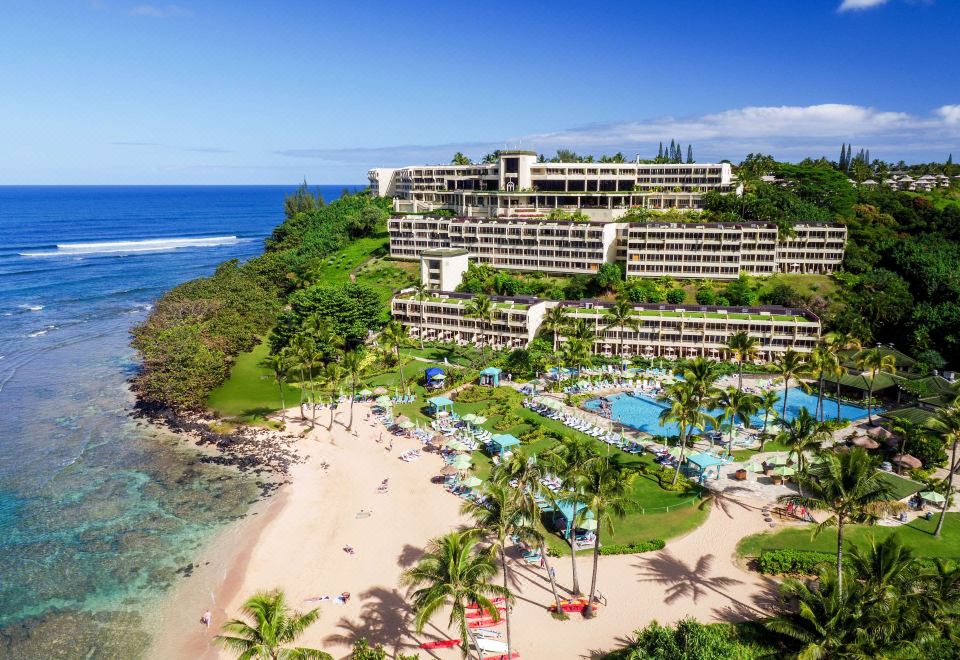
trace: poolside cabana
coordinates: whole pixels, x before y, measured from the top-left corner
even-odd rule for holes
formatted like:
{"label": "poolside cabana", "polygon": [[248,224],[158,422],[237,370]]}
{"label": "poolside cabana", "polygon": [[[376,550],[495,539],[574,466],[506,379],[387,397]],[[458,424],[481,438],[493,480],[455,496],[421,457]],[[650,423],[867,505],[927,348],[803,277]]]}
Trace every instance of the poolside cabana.
{"label": "poolside cabana", "polygon": [[435,416],[443,414],[453,414],[453,401],[448,398],[440,396],[429,398],[428,402],[431,407],[431,414]]}
{"label": "poolside cabana", "polygon": [[575,529],[574,525],[574,521],[583,510],[587,508],[585,504],[577,503],[575,508],[573,503],[568,501],[561,501],[557,503],[557,508],[554,512],[553,521],[556,526],[563,531],[565,538],[569,538]]}
{"label": "poolside cabana", "polygon": [[490,386],[495,387],[499,386],[499,381],[502,370],[497,367],[492,366],[484,369],[480,372],[479,380],[479,384],[485,386]]}
{"label": "poolside cabana", "polygon": [[701,483],[708,477],[707,471],[713,469],[715,473],[715,479],[719,479],[719,466],[726,462],[719,457],[704,453],[698,453],[686,457],[686,461],[689,467],[697,468],[698,474],[698,482]]}
{"label": "poolside cabana", "polygon": [[494,445],[493,449],[497,451],[502,458],[510,447],[516,446],[520,444],[520,440],[514,436],[509,434],[500,434],[492,436],[491,441],[492,445]]}

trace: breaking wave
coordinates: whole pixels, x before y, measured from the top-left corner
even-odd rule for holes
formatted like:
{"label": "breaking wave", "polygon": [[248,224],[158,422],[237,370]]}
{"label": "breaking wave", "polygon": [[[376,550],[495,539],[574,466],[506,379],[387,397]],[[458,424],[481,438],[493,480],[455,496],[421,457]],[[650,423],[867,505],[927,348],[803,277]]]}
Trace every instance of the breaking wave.
{"label": "breaking wave", "polygon": [[19,256],[30,257],[70,257],[106,254],[124,254],[163,251],[195,247],[215,247],[236,244],[242,240],[235,236],[216,236],[218,237],[189,238],[191,237],[95,242],[56,244],[56,250],[37,252],[21,252]]}

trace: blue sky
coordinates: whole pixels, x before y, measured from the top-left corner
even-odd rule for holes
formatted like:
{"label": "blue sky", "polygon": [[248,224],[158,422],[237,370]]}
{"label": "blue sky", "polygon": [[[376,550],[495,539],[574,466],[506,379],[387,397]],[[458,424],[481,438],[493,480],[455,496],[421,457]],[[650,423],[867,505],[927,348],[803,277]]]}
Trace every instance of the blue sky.
{"label": "blue sky", "polygon": [[769,152],[782,159],[838,154],[841,140],[869,148],[873,157],[911,161],[960,157],[960,68],[955,51],[960,12],[958,0],[677,0],[617,2],[365,2],[178,0],[174,3],[131,0],[5,0],[0,17],[0,183],[290,183],[305,178],[314,183],[360,183],[369,167],[448,161],[456,149],[477,158],[491,149],[517,146],[550,153],[564,146],[583,152],[654,155],[659,139],[692,143],[697,160],[739,159],[750,151]]}

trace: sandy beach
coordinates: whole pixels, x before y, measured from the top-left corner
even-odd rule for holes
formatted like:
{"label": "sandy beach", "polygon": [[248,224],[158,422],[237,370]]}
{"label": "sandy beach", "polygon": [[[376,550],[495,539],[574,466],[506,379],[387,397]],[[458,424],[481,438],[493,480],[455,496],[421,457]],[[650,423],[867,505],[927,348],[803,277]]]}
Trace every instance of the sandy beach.
{"label": "sandy beach", "polygon": [[[458,512],[460,500],[429,481],[441,467],[438,456],[427,453],[411,464],[397,459],[400,452],[420,445],[415,439],[395,438],[392,452],[385,450],[389,434],[368,417],[368,406],[357,404],[353,435],[336,423],[331,434],[322,426],[299,441],[298,449],[307,459],[291,468],[291,481],[253,515],[215,541],[207,554],[212,561],[179,588],[177,613],[168,622],[167,634],[156,641],[151,658],[229,658],[209,643],[224,620],[237,614],[244,599],[258,590],[283,588],[291,605],[299,609],[321,608],[321,619],[301,638],[304,645],[323,649],[338,658],[347,657],[354,639],[363,636],[383,644],[391,655],[398,651],[419,652],[422,658],[460,658],[459,650],[427,651],[417,648],[419,642],[448,637],[445,616],[437,617],[421,636],[412,631],[412,613],[397,580],[402,570],[416,562],[428,540],[465,524]],[[703,621],[740,620],[758,616],[774,598],[775,582],[737,568],[732,559],[739,538],[766,528],[758,507],[721,499],[703,525],[686,537],[669,541],[663,552],[605,557],[600,562],[598,588],[607,602],[596,619],[588,621],[576,616],[565,622],[555,621],[545,610],[552,600],[545,572],[538,566],[526,566],[512,548],[516,602],[512,618],[513,646],[526,658],[593,658],[622,644],[634,630],[655,619],[666,624],[692,615]],[[569,588],[571,571],[569,556],[553,560],[559,585]],[[578,563],[582,589],[589,588],[591,557],[580,556]],[[205,608],[212,610],[213,623],[208,632],[198,621]],[[383,479],[389,479],[389,493],[376,492]],[[335,601],[343,591],[352,595],[345,605]],[[356,551],[351,555],[343,550],[348,544]],[[371,512],[369,517],[357,517],[362,510]]]}

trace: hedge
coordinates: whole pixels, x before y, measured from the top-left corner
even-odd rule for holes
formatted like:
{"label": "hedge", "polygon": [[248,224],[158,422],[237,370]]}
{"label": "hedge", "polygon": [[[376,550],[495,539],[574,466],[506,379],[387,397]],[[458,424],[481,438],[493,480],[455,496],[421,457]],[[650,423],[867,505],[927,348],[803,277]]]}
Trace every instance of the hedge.
{"label": "hedge", "polygon": [[600,555],[611,555],[634,554],[651,551],[662,550],[665,546],[665,542],[660,539],[654,539],[640,543],[627,545],[621,544],[613,544],[600,547]]}
{"label": "hedge", "polygon": [[835,562],[837,555],[822,552],[787,549],[777,549],[775,550],[762,550],[758,559],[758,568],[761,573],[768,574],[800,574],[813,575],[825,566]]}

